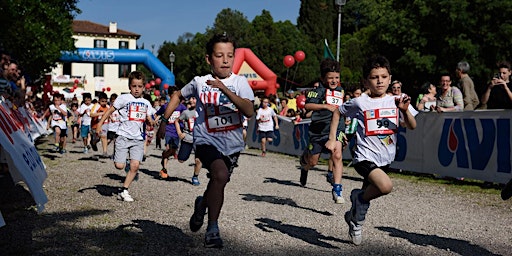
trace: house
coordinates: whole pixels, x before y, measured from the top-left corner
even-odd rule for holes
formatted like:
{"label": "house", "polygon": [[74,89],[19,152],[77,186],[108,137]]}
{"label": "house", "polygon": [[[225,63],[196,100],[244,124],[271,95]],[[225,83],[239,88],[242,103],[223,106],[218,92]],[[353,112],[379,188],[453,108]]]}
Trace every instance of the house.
{"label": "house", "polygon": [[[128,85],[128,76],[130,72],[136,70],[136,64],[118,64],[96,63],[58,63],[57,67],[51,71],[53,89],[62,93],[67,98],[71,98],[75,95],[81,99],[81,92],[90,92],[93,96],[97,93],[103,91],[109,95],[113,93],[121,94],[129,92]],[[137,49],[137,40],[141,35],[117,28],[117,22],[112,22],[107,26],[89,21],[81,20],[74,20],[72,25],[73,31],[73,36],[76,48],[97,48],[120,49]]]}

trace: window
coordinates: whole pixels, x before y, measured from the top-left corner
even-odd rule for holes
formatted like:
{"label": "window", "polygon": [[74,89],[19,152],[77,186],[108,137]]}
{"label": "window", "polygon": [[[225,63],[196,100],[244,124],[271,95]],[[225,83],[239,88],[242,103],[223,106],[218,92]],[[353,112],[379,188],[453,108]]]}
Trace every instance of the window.
{"label": "window", "polygon": [[[94,76],[97,77],[103,77],[104,75],[104,64],[100,63],[94,63]],[[105,40],[94,40],[94,48],[107,48],[107,41]]]}
{"label": "window", "polygon": [[65,62],[67,63],[63,63],[63,75],[69,74],[67,75],[72,75],[72,68],[71,64],[73,63],[70,62]]}
{"label": "window", "polygon": [[[119,71],[118,74],[119,78],[127,78],[131,71],[131,65],[129,64],[119,64],[118,67],[119,67]],[[119,41],[119,49],[129,49],[129,46],[128,41]]]}

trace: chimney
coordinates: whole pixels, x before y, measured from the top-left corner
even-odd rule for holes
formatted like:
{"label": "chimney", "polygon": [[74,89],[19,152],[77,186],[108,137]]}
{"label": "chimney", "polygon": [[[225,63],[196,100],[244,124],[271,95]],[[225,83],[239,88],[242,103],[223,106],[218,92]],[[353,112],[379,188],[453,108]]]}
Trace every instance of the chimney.
{"label": "chimney", "polygon": [[110,22],[109,29],[109,33],[113,34],[117,33],[117,23],[115,22]]}

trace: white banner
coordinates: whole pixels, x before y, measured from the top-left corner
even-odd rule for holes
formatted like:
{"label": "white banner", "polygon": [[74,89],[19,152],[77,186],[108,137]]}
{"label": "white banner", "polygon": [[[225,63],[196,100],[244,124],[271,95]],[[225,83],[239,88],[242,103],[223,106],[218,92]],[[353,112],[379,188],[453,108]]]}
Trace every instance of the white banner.
{"label": "white banner", "polygon": [[[10,173],[14,182],[23,181],[28,187],[36,204],[38,211],[41,212],[44,208],[45,203],[47,203],[48,199],[43,189],[43,183],[47,176],[44,164],[37,151],[34,145],[34,141],[31,132],[32,128],[31,125],[32,121],[18,109],[14,110],[5,102],[0,102],[0,142],[4,152],[7,152],[6,157]],[[2,220],[0,225],[5,224]]]}
{"label": "white banner", "polygon": [[[416,130],[399,129],[397,141],[397,153],[394,161],[391,166],[395,168],[402,169],[414,172],[436,174],[442,176],[461,177],[505,184],[512,178],[512,146],[511,132],[512,120],[512,110],[487,110],[444,113],[421,113],[416,116],[417,126]],[[266,150],[299,156],[307,146],[308,142],[309,119],[295,126],[288,118],[279,117],[279,130],[274,132],[274,141],[268,146]],[[247,144],[253,148],[261,148],[255,122],[252,117],[249,121]],[[343,159],[351,159],[348,149],[343,152]]]}

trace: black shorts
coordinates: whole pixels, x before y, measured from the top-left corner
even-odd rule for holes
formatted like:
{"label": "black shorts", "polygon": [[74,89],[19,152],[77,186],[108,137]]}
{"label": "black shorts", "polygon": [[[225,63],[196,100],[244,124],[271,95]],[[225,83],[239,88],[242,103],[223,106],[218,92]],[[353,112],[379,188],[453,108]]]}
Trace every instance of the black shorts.
{"label": "black shorts", "polygon": [[193,143],[192,143],[181,141],[181,142],[178,153],[178,160],[181,161],[187,161],[190,156],[193,149]]}
{"label": "black shorts", "polygon": [[274,131],[258,131],[260,142],[263,138],[267,138],[272,139],[274,138]]}
{"label": "black shorts", "polygon": [[112,131],[107,131],[107,139],[110,140],[114,140],[118,136],[116,132]]}
{"label": "black shorts", "polygon": [[389,170],[389,165],[382,166],[378,166],[374,163],[369,161],[364,160],[366,161],[359,162],[353,165],[353,166],[357,173],[361,175],[365,180],[366,182],[368,179],[368,177],[372,171],[379,168],[386,172]]}
{"label": "black shorts", "polygon": [[54,132],[56,128],[59,128],[60,130],[60,137],[67,137],[67,129],[63,129],[57,126],[54,126],[53,128]]}
{"label": "black shorts", "polygon": [[[314,155],[322,153],[326,154],[330,154],[332,152],[324,146],[326,144],[328,140],[328,136],[324,136],[320,138],[311,138],[310,136],[310,142],[307,149],[308,150],[310,155]],[[337,136],[337,141],[341,141],[343,146],[344,142],[343,140],[343,136],[344,132],[338,131]]]}
{"label": "black shorts", "polygon": [[[224,155],[220,152],[213,146],[209,145],[196,145],[195,153],[197,158],[199,158],[202,164],[203,168],[205,168],[210,172],[211,165],[214,161],[218,159],[222,159],[228,168],[229,176],[233,173],[234,168],[238,166],[237,162],[240,154],[240,152],[235,153],[228,156]],[[208,177],[210,177],[209,175],[208,173]]]}

